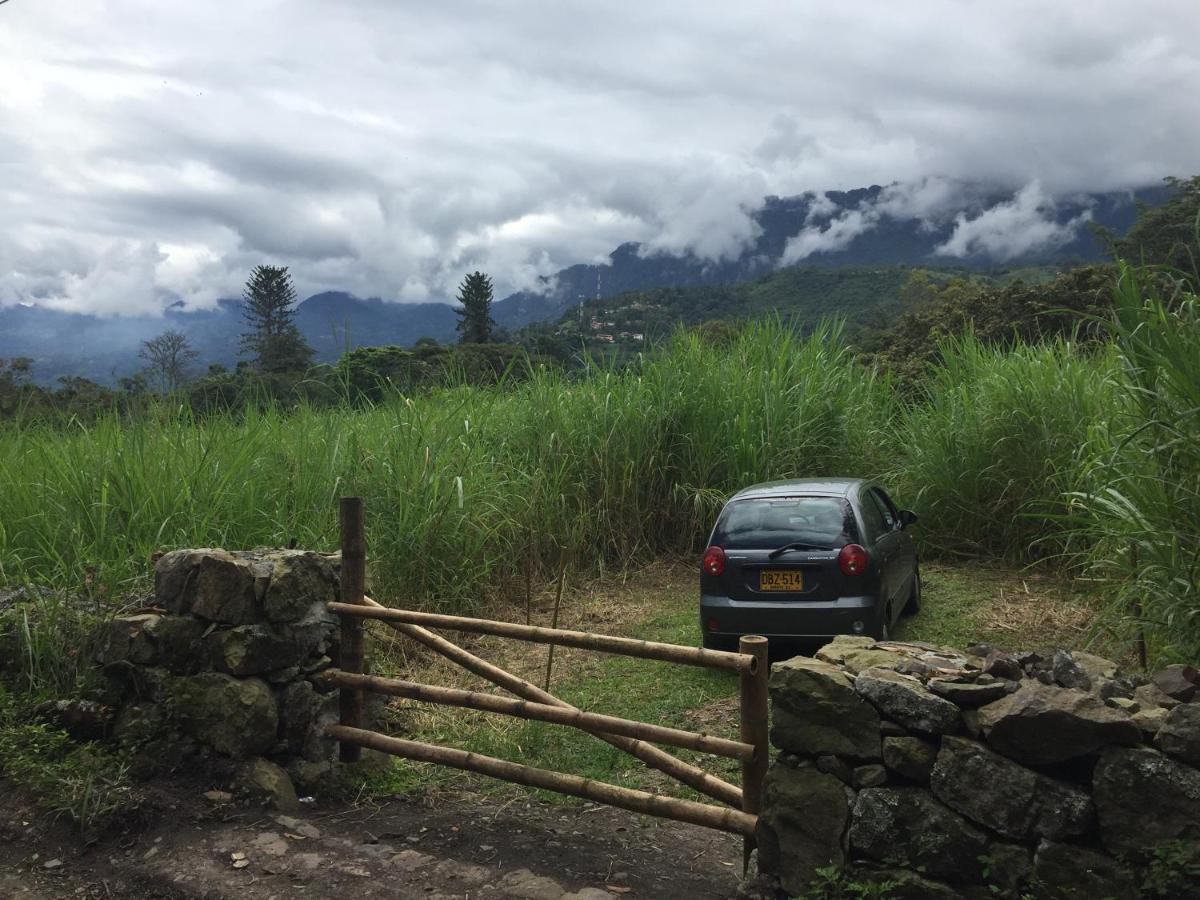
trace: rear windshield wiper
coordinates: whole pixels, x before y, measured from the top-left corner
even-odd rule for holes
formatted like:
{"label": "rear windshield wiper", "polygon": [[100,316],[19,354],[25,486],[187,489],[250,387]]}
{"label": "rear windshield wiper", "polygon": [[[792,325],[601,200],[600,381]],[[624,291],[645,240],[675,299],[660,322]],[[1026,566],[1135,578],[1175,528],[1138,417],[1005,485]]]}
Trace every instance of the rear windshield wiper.
{"label": "rear windshield wiper", "polygon": [[768,554],[768,559],[775,559],[787,552],[794,550],[829,550],[833,548],[804,542],[794,542],[785,545],[774,550]]}

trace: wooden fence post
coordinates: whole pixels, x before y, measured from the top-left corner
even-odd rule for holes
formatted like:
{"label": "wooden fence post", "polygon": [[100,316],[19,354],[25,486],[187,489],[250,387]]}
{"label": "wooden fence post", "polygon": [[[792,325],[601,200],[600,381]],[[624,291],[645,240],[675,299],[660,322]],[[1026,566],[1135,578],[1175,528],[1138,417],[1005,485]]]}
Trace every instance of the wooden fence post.
{"label": "wooden fence post", "polygon": [[[769,709],[767,680],[769,675],[768,640],[763,636],[752,635],[740,637],[738,652],[753,656],[757,663],[752,669],[743,669],[740,674],[740,740],[755,747],[754,757],[742,763],[742,792],[744,812],[757,816],[761,810],[763,785],[769,761],[768,726]],[[750,854],[755,846],[755,838],[747,835],[744,839],[744,869],[748,866]]]}
{"label": "wooden fence post", "polygon": [[[362,499],[357,497],[342,497],[339,503],[339,514],[341,541],[341,602],[348,604],[363,604],[365,592],[365,572],[366,554],[364,508]],[[363,673],[364,655],[364,622],[359,616],[340,615],[340,667],[343,671],[358,674]],[[339,698],[341,725],[354,728],[362,728],[363,689],[342,687]],[[361,755],[361,746],[343,741],[339,748],[339,759],[345,763],[357,762]]]}

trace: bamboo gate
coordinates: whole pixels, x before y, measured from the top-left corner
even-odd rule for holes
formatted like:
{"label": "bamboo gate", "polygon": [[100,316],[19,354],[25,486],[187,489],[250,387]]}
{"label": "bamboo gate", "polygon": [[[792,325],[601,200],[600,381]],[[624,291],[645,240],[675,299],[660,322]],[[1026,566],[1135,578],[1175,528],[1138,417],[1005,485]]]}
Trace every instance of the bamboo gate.
{"label": "bamboo gate", "polygon": [[[341,761],[356,762],[363,747],[413,760],[431,762],[655,816],[694,824],[743,835],[745,860],[754,846],[754,834],[768,760],[767,639],[759,636],[742,637],[738,652],[717,651],[599,634],[389,608],[365,595],[366,544],[363,501],[358,497],[341,498],[339,509],[342,554],[341,601],[329,606],[340,617],[341,641],[340,668],[325,672],[326,682],[340,690],[340,724],[328,726],[325,733],[338,741]],[[430,627],[738,672],[740,692],[740,740],[732,740],[629,719],[586,712],[432,632]],[[364,691],[570,726],[587,732],[716,801],[719,805],[663,796],[448,747],[388,736],[361,727]],[[514,694],[518,699],[364,674],[364,621],[374,619],[415,640],[467,670]],[[723,780],[653,745],[681,747],[741,761],[741,787]]]}

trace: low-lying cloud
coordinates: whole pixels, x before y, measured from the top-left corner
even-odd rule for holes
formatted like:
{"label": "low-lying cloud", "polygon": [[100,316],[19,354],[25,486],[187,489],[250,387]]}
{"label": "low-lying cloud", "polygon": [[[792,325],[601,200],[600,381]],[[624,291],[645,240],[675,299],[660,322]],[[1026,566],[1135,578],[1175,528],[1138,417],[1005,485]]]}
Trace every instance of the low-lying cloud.
{"label": "low-lying cloud", "polygon": [[[623,240],[641,241],[645,253],[687,253],[713,261],[738,256],[759,234],[752,213],[763,196],[891,184],[869,208],[837,209],[821,201],[786,250],[790,262],[840,248],[890,215],[954,229],[942,253],[1009,255],[1064,239],[1068,228],[1046,215],[1051,198],[1078,191],[1129,188],[1192,172],[1200,145],[1200,120],[1192,109],[1200,62],[1194,35],[1200,18],[1193,0],[1077,5],[866,2],[839,7],[746,0],[736,8],[674,1],[620,8],[574,0],[531,7],[462,1],[431,4],[273,0],[241,4],[165,4],[144,0],[47,0],[0,4],[0,304],[27,302],[105,314],[155,313],[177,299],[197,308],[239,293],[250,269],[263,261],[291,266],[301,295],[331,288],[398,301],[449,300],[466,270],[486,269],[503,296],[575,262],[600,262]],[[979,183],[1020,191],[1011,204],[988,210],[964,199]]]}

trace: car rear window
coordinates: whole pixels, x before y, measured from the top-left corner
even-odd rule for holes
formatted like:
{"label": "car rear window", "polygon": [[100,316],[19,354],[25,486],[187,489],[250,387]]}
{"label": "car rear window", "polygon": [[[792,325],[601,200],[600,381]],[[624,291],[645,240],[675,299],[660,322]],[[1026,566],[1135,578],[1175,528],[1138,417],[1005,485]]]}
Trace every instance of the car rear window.
{"label": "car rear window", "polygon": [[812,496],[760,498],[733,501],[722,512],[712,542],[726,549],[773,549],[791,542],[804,542],[823,547],[838,548],[857,540],[855,521],[849,504],[844,498]]}

